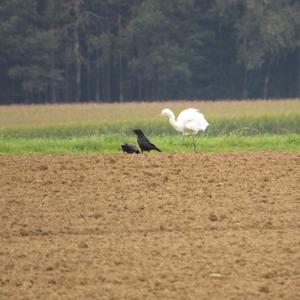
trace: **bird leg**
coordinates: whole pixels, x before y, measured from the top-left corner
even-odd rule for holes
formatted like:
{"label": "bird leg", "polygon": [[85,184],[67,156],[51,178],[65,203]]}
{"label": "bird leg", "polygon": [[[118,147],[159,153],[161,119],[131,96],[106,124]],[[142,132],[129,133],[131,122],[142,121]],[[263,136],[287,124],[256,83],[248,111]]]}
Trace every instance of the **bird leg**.
{"label": "bird leg", "polygon": [[197,152],[194,138],[194,135],[192,135],[193,141],[194,151]]}

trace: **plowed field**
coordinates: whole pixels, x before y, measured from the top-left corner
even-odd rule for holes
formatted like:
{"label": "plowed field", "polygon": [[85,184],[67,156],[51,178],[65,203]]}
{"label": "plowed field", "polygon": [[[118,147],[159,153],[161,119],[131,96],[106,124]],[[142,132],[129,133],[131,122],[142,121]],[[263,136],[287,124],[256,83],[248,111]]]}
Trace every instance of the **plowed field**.
{"label": "plowed field", "polygon": [[101,155],[85,156],[0,156],[0,299],[290,299],[300,299],[300,153],[254,153],[198,154]]}

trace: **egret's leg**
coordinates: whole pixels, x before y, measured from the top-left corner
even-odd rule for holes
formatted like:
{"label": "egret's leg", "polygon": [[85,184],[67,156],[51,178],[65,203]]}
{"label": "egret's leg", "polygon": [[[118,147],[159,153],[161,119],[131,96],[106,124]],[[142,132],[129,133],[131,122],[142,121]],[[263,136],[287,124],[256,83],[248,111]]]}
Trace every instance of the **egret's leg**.
{"label": "egret's leg", "polygon": [[192,135],[193,141],[194,151],[197,152],[194,138],[194,135]]}

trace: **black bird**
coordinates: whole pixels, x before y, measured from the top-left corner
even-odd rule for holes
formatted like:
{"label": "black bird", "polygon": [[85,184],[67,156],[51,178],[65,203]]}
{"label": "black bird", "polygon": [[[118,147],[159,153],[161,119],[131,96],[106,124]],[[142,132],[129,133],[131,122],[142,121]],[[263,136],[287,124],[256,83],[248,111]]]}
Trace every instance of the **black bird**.
{"label": "black bird", "polygon": [[128,153],[132,153],[130,154],[134,153],[139,154],[140,152],[137,147],[136,145],[130,144],[124,143],[126,144],[121,145],[122,151]]}
{"label": "black bird", "polygon": [[149,141],[149,140],[140,129],[135,129],[134,132],[137,136],[137,142],[140,148],[142,153],[144,152],[142,151],[146,151],[155,150],[160,152],[162,151]]}

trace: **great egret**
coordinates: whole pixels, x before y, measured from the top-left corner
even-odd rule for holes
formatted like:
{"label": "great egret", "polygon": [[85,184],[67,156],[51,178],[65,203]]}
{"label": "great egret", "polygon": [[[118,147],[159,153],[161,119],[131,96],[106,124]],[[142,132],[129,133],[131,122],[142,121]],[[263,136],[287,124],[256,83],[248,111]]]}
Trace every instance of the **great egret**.
{"label": "great egret", "polygon": [[[178,115],[177,119],[176,121],[175,116],[173,112],[168,108],[162,110],[161,115],[163,116],[167,116],[169,119],[170,124],[172,125],[174,129],[183,134],[183,135],[194,135],[201,131],[205,131],[209,125],[209,124],[206,120],[203,114],[198,111],[197,109],[191,108],[184,110]],[[194,139],[194,136],[193,137],[193,141],[194,149],[196,152],[196,147]]]}

